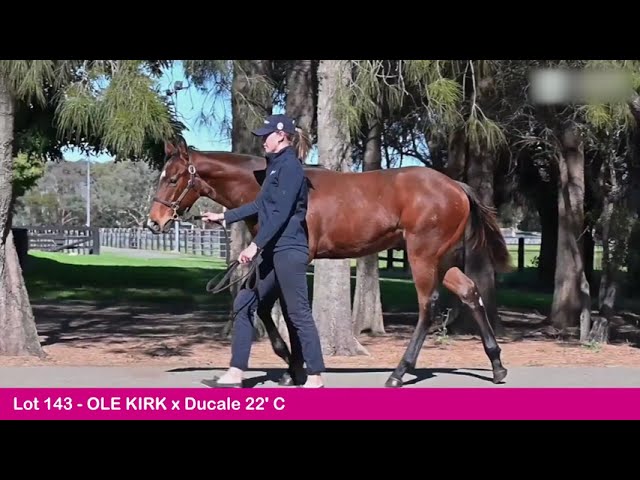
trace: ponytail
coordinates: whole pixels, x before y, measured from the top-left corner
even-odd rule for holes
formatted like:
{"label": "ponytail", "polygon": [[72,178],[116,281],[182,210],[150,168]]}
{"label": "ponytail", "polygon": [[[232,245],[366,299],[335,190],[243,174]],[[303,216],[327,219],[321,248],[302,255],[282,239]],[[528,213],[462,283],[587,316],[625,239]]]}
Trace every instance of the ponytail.
{"label": "ponytail", "polygon": [[292,142],[295,149],[298,157],[302,163],[305,163],[307,157],[311,149],[312,144],[310,136],[305,130],[297,126],[295,129],[296,132],[293,138]]}

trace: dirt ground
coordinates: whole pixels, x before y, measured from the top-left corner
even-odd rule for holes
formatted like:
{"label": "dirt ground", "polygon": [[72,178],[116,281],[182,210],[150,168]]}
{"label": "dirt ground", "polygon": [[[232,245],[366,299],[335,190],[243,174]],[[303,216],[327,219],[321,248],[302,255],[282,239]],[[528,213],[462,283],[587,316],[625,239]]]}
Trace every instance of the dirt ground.
{"label": "dirt ground", "polygon": [[[213,319],[224,312],[198,311],[181,312],[180,308],[163,306],[158,308],[71,303],[53,305],[39,304],[33,306],[38,327],[47,357],[43,359],[28,357],[0,357],[0,366],[64,365],[69,366],[154,366],[224,368],[229,364],[230,342],[220,338],[222,323]],[[504,336],[498,337],[505,367],[526,366],[640,366],[639,328],[627,322],[618,321],[615,330],[615,344],[599,346],[580,345],[575,339],[562,339],[550,328],[539,325],[542,316],[501,311],[507,326]],[[329,368],[391,368],[398,363],[408,343],[415,321],[415,314],[397,314],[386,318],[387,334],[379,337],[360,336],[359,340],[370,354],[351,357],[326,356],[325,362]],[[489,366],[479,336],[469,336],[452,338],[435,334],[428,336],[418,360],[418,368],[484,368]],[[282,367],[283,363],[273,352],[267,339],[253,344],[250,368]]]}

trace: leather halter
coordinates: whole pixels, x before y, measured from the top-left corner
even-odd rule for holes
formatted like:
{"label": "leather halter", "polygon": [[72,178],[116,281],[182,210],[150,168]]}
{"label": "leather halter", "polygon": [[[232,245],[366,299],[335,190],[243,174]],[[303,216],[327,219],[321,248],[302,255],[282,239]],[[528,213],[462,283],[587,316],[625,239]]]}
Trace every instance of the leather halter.
{"label": "leather halter", "polygon": [[[196,179],[206,184],[209,189],[213,192],[216,192],[210,185],[197,175],[197,171],[195,166],[191,161],[190,155],[187,158],[188,167],[187,167],[190,177],[186,186],[176,201],[171,202],[161,199],[154,195],[153,201],[160,203],[172,209],[174,213],[172,216],[173,220],[177,220],[180,216],[178,212],[181,202],[190,190],[195,187]],[[165,163],[175,155],[176,154],[166,157]],[[208,196],[211,198],[214,196],[210,195]],[[188,211],[188,207],[185,211]]]}

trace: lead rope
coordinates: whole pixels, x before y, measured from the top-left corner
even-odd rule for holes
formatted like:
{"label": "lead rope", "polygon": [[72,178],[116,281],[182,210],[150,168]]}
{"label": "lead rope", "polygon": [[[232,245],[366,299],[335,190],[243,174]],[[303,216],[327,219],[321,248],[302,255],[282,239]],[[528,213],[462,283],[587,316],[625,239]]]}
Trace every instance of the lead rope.
{"label": "lead rope", "polygon": [[[212,278],[206,285],[206,290],[211,293],[215,294],[225,290],[238,283],[244,282],[242,288],[253,290],[257,287],[257,277],[256,272],[258,263],[259,255],[256,255],[249,264],[249,269],[247,273],[234,281],[230,282],[229,281],[233,273],[240,264],[237,260],[233,261],[222,275],[222,279],[218,281],[219,275]],[[218,283],[212,286],[216,280]],[[225,285],[225,281],[229,284]]]}
{"label": "lead rope", "polygon": [[[242,288],[255,289],[257,285],[257,276],[256,272],[260,257],[260,252],[249,262],[249,268],[247,273],[232,282],[229,281],[234,271],[241,265],[237,259],[230,263],[229,235],[223,221],[214,221],[222,227],[226,245],[226,257],[227,269],[223,272],[209,280],[206,286],[206,291],[211,293],[216,294],[228,289],[232,286],[244,281]],[[189,220],[202,220],[202,215],[190,216]]]}

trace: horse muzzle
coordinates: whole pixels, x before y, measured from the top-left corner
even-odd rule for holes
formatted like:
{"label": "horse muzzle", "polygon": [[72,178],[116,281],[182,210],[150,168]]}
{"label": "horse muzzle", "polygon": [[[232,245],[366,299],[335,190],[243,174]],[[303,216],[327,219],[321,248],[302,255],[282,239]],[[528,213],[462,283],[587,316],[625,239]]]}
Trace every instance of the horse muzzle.
{"label": "horse muzzle", "polygon": [[161,228],[158,222],[155,221],[151,219],[148,219],[145,226],[155,234],[157,234],[161,233]]}

